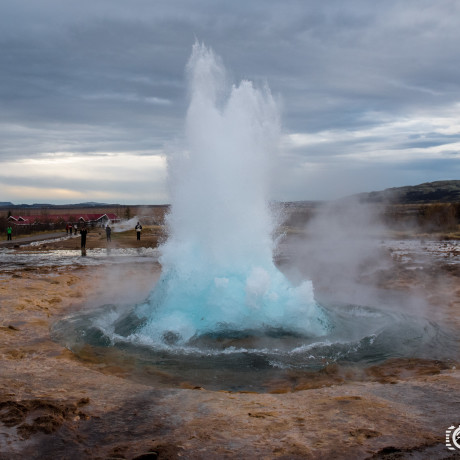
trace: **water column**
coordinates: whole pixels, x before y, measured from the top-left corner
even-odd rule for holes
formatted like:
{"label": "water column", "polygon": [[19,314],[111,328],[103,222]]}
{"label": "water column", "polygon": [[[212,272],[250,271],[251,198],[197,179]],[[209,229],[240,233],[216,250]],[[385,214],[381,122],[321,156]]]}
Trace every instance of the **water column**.
{"label": "water column", "polygon": [[272,258],[273,248],[272,236],[275,220],[269,208],[270,179],[273,158],[279,141],[280,126],[278,108],[268,88],[257,89],[250,81],[243,81],[237,86],[230,84],[221,60],[203,44],[195,43],[187,68],[190,102],[186,119],[187,148],[168,157],[168,168],[172,210],[167,217],[168,239],[161,247],[162,276],[146,303],[138,309],[138,314],[147,319],[136,334],[138,340],[181,344],[198,335],[215,331],[259,329],[276,327],[317,335],[324,334],[325,317],[314,300],[311,282],[307,281],[294,288],[274,265]]}

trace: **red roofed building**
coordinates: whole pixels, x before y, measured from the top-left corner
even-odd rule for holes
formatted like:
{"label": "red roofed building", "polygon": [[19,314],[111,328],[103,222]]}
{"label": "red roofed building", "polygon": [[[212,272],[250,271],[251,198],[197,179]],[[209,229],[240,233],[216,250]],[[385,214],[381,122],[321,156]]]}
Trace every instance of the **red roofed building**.
{"label": "red roofed building", "polygon": [[32,223],[32,222],[29,221],[29,218],[25,218],[21,216],[12,216],[12,215],[7,218],[8,222],[13,223],[19,225],[24,225]]}
{"label": "red roofed building", "polygon": [[109,213],[103,214],[99,213],[97,214],[79,214],[57,215],[48,214],[32,215],[24,217],[20,216],[14,216],[12,215],[8,217],[8,221],[16,225],[21,225],[42,224],[46,223],[55,224],[63,224],[67,223],[76,224],[84,224],[91,226],[105,227],[109,221],[113,223],[119,223],[120,219],[115,213]]}

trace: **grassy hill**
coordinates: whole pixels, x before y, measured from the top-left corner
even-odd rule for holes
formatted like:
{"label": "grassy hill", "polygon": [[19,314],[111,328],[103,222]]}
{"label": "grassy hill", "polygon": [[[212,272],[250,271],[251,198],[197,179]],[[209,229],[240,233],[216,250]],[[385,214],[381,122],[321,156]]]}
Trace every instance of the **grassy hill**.
{"label": "grassy hill", "polygon": [[363,193],[355,195],[361,202],[377,203],[400,204],[420,204],[443,203],[453,203],[460,202],[460,180],[450,180],[448,181],[440,181],[425,183],[414,186],[406,186],[386,189],[382,191],[376,191],[368,193]]}

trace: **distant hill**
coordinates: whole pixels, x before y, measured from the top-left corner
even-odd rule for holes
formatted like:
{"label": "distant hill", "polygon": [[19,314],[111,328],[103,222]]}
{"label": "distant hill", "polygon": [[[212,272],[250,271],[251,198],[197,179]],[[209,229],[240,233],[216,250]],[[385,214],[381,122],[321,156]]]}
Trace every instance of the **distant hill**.
{"label": "distant hill", "polygon": [[413,186],[408,186],[389,188],[382,191],[375,191],[368,193],[362,193],[355,195],[361,202],[376,203],[405,204],[422,204],[437,203],[460,202],[460,180],[451,180],[447,181],[438,181],[420,184]]}
{"label": "distant hill", "polygon": [[23,204],[14,204],[10,202],[0,202],[0,208],[9,208],[16,209],[14,208],[29,209],[60,209],[83,208],[90,208],[113,207],[120,207],[121,205],[117,204],[113,204],[93,202],[88,202],[73,204],[56,205],[52,204],[45,203]]}
{"label": "distant hill", "polygon": [[[424,183],[418,185],[389,188],[382,191],[365,192],[346,197],[338,201],[358,198],[360,202],[390,204],[419,204],[460,202],[460,180],[449,180],[447,181],[439,181]],[[141,205],[126,205],[92,202],[88,202],[73,204],[56,205],[43,203],[25,204],[14,204],[10,202],[0,202],[0,208],[4,210],[9,209],[13,210],[17,208],[26,209],[49,209],[96,208],[137,207]],[[285,202],[284,206],[296,208],[302,207],[311,208],[318,206],[320,202],[307,201]],[[168,205],[144,205],[144,207],[163,207]]]}

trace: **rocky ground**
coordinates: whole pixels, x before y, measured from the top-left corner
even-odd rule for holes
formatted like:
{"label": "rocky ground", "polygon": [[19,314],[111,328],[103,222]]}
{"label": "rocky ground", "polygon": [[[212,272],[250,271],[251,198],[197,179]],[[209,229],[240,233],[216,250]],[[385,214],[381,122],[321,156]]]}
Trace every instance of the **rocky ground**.
{"label": "rocky ground", "polygon": [[[29,267],[0,273],[0,459],[162,458],[213,459],[236,458],[333,459],[392,459],[407,458],[438,459],[459,458],[460,450],[452,451],[445,446],[445,429],[460,425],[460,372],[455,358],[446,361],[394,359],[361,371],[332,366],[310,376],[294,375],[273,385],[270,392],[260,394],[187,388],[187,383],[158,387],[137,383],[130,378],[127,369],[114,365],[80,361],[69,351],[51,339],[50,326],[66,314],[92,305],[123,300],[136,302],[146,297],[161,268],[152,262],[124,264],[123,270],[112,270],[110,265],[70,267]],[[402,256],[400,247],[389,244],[386,250],[387,263],[371,278],[375,289],[414,294],[424,299],[427,314],[455,331],[460,331],[460,266],[457,252],[445,260],[426,259],[414,268],[409,248]],[[114,236],[111,247],[155,246],[161,235],[155,230],[143,233],[141,243],[136,242],[134,233]],[[79,249],[77,237],[34,245],[31,250]],[[105,235],[96,231],[89,234],[87,249],[106,247]],[[363,273],[355,285],[367,290],[371,281]],[[323,281],[322,293],[325,297],[332,288]]]}

